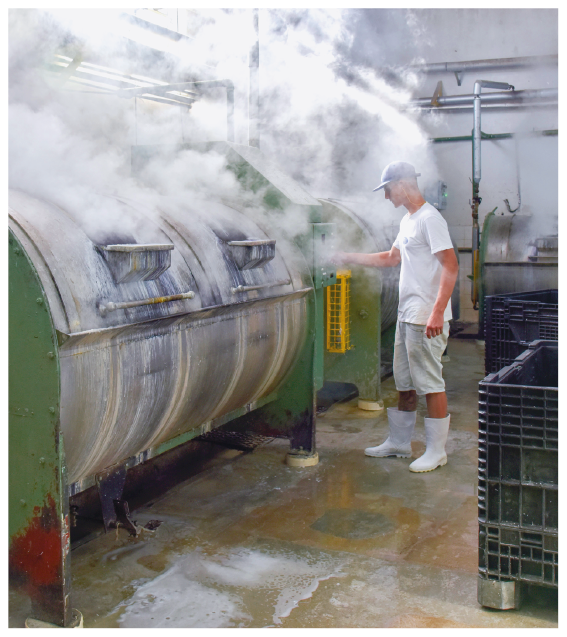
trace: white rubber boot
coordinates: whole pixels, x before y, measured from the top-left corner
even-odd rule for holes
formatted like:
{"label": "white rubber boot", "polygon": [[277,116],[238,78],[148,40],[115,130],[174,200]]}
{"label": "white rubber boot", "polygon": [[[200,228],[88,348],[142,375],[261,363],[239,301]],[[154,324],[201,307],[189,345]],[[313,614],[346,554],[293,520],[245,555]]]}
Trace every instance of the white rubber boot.
{"label": "white rubber boot", "polygon": [[409,465],[410,472],[425,472],[433,470],[440,466],[444,466],[447,462],[447,456],[445,450],[445,446],[448,435],[450,420],[450,413],[447,417],[439,419],[429,418],[424,418],[425,431],[426,437],[426,451],[422,456]]}
{"label": "white rubber boot", "polygon": [[384,457],[393,456],[407,458],[411,457],[411,440],[416,421],[416,411],[400,411],[396,408],[388,408],[389,435],[386,441],[379,446],[371,447],[365,449],[365,455],[375,457]]}

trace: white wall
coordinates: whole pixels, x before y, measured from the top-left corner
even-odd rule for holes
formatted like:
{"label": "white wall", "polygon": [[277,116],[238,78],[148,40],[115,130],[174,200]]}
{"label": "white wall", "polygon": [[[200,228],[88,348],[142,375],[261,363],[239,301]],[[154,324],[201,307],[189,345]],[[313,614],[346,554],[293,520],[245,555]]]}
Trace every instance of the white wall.
{"label": "white wall", "polygon": [[[416,12],[423,28],[424,42],[421,48],[424,62],[429,63],[558,54],[558,18],[556,10],[518,9],[455,9],[451,10],[420,10]],[[480,184],[481,205],[479,211],[479,221],[481,225],[485,215],[496,207],[507,214],[504,199],[508,199],[512,210],[518,206],[518,171],[522,203],[519,213],[537,215],[541,220],[542,234],[553,231],[558,212],[558,137],[519,137],[515,139],[482,141],[482,176]],[[450,142],[434,145],[434,156],[437,161],[440,178],[447,182],[449,195],[445,216],[459,247],[471,247],[471,208],[472,142]],[[556,65],[539,68],[485,71],[465,74],[459,87],[453,73],[428,74],[415,92],[414,98],[432,96],[438,81],[442,81],[445,95],[472,94],[475,81],[479,79],[501,81],[514,85],[517,90],[553,88],[558,87],[558,71]],[[558,128],[558,109],[554,107],[524,109],[513,111],[482,111],[482,131],[486,133],[521,133]],[[421,114],[420,121],[431,137],[465,136],[472,134],[472,109],[463,113]],[[466,275],[471,273],[471,255],[463,252],[461,260],[461,320],[477,321],[477,314],[471,309],[470,284]]]}

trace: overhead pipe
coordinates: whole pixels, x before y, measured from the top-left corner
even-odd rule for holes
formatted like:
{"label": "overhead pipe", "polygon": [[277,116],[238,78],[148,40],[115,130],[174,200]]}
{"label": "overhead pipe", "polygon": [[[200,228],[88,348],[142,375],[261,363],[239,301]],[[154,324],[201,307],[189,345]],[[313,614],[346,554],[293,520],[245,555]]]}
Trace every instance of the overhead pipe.
{"label": "overhead pipe", "polygon": [[466,72],[492,70],[515,69],[536,66],[547,66],[558,64],[558,55],[543,55],[541,56],[530,56],[510,58],[486,59],[469,61],[453,62],[432,63],[419,65],[412,65],[405,68],[424,73],[436,73],[451,72],[455,73],[459,87],[461,86],[462,78],[462,74]]}
{"label": "overhead pipe", "polygon": [[[558,107],[558,101],[537,101],[524,103],[520,102],[505,104],[507,103],[483,104],[483,111],[497,112],[501,113],[508,112],[516,112],[528,110],[532,112],[538,111],[543,109],[548,110],[556,110]],[[467,106],[451,106],[423,108],[419,109],[429,112],[458,113],[470,113],[472,110],[472,103]]]}
{"label": "overhead pipe", "polygon": [[[484,105],[498,104],[502,105],[532,103],[539,100],[545,102],[558,100],[558,88],[552,88],[550,89],[520,90],[511,90],[508,92],[497,92],[480,95],[470,94],[447,96],[436,96],[434,105],[432,97],[419,98],[412,100],[408,103],[408,107],[436,110],[443,110],[443,107],[468,106],[473,106],[476,98]],[[502,83],[495,82],[491,83],[497,85],[502,85]]]}
{"label": "overhead pipe", "polygon": [[528,56],[509,58],[483,59],[479,60],[467,61],[432,63],[412,65],[407,67],[427,73],[452,72],[478,70],[523,68],[525,67],[558,64],[558,54],[552,55]]}

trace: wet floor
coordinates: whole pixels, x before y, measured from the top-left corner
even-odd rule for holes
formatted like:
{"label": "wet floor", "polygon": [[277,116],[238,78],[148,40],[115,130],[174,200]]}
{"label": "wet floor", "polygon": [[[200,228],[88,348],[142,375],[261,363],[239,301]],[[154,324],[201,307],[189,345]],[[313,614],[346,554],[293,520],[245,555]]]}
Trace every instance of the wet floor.
{"label": "wet floor", "polygon": [[[519,611],[498,611],[481,608],[477,602],[477,383],[483,376],[483,353],[477,341],[451,339],[445,372],[451,417],[447,465],[429,473],[413,474],[407,468],[413,459],[364,457],[363,447],[381,443],[388,433],[385,412],[363,412],[357,409],[357,400],[335,405],[319,417],[317,438],[320,461],[317,466],[297,469],[284,464],[288,442],[276,439],[247,453],[223,449],[201,473],[178,485],[150,504],[135,511],[133,517],[140,526],[155,518],[162,522],[157,530],[132,539],[123,531],[103,536],[72,550],[72,605],[83,613],[85,627],[159,628],[166,627],[492,627],[496,628],[557,627],[557,597],[554,590],[530,587]],[[28,611],[25,600],[11,590],[10,626],[21,626]],[[412,458],[420,456],[424,449],[423,417],[425,405],[420,403]],[[395,405],[396,395],[391,377],[382,385],[386,407]]]}

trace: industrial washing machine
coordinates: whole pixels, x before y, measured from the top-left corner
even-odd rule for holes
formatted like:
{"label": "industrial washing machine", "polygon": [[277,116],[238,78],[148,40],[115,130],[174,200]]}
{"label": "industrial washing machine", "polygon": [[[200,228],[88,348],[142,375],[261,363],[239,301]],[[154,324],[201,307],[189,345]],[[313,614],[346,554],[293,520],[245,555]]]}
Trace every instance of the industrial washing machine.
{"label": "industrial washing machine", "polygon": [[[328,259],[333,250],[354,249],[373,251],[390,248],[391,236],[371,229],[343,205],[314,199],[255,148],[220,141],[200,147],[201,152],[224,152],[228,169],[234,171],[243,192],[254,193],[254,205],[239,197],[230,202],[215,196],[151,203],[108,195],[100,224],[85,218],[80,209],[63,208],[25,192],[12,190],[9,196],[9,374],[9,520],[11,581],[20,583],[32,601],[32,617],[60,626],[72,626],[77,621],[70,600],[70,529],[74,518],[68,499],[92,487],[98,490],[105,529],[121,527],[137,533],[122,495],[127,470],[219,427],[290,439],[288,465],[309,466],[319,461],[315,445],[316,393],[326,378],[358,385],[362,408],[380,409],[380,337],[396,303],[397,273],[382,277],[378,271],[337,272]],[[143,163],[164,148],[136,147],[132,154],[133,173],[143,180]],[[304,220],[301,233],[291,232],[284,222],[293,214]]]}

